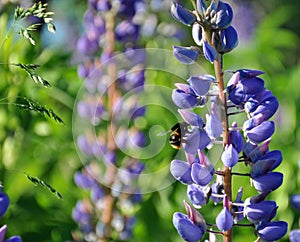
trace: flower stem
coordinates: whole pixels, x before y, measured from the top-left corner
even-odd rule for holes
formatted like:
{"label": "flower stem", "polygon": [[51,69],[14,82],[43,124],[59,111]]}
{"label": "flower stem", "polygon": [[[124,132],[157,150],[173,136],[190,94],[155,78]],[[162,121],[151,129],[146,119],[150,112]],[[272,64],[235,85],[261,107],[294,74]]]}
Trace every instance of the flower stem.
{"label": "flower stem", "polygon": [[[107,67],[108,75],[110,78],[110,84],[107,95],[108,111],[111,122],[108,126],[107,145],[109,152],[114,152],[117,148],[114,140],[114,136],[116,132],[116,125],[113,120],[113,107],[116,102],[118,97],[118,93],[115,80],[116,80],[116,72],[117,74],[116,64],[113,62],[109,62]],[[114,197],[112,196],[110,187],[111,187],[114,181],[116,174],[116,165],[109,163],[107,166],[105,177],[107,187],[108,187],[107,193],[104,199],[104,209],[102,215],[101,220],[105,225],[107,232],[105,238],[101,238],[101,242],[105,242],[109,241],[111,230],[111,223],[113,216],[113,212],[115,201]],[[110,56],[114,53],[115,47],[114,21],[114,16],[112,12],[107,12],[105,16],[106,24],[106,39],[107,43],[104,51]]]}
{"label": "flower stem", "polygon": [[[221,116],[223,131],[223,147],[224,145],[225,147],[228,142],[229,132],[229,127],[227,111],[228,108],[227,105],[226,93],[223,91],[225,90],[224,83],[222,67],[222,56],[223,55],[219,54],[214,62],[214,67],[216,78],[217,83],[219,88],[219,96],[221,104]],[[232,201],[232,176],[231,171],[228,167],[224,166],[223,175],[224,173],[224,187],[225,193],[230,201]],[[232,230],[229,230],[223,233],[223,242],[231,242],[232,240]],[[233,205],[229,204],[229,210],[231,211],[232,206]]]}

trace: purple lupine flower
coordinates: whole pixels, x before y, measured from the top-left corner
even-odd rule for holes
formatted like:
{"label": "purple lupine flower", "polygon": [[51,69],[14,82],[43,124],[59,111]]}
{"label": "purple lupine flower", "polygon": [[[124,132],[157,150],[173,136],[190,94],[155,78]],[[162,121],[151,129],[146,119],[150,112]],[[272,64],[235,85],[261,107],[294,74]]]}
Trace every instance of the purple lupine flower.
{"label": "purple lupine flower", "polygon": [[230,26],[224,30],[220,30],[218,34],[215,34],[214,39],[215,47],[218,52],[223,54],[232,51],[238,44],[238,36],[236,31],[234,27]]}
{"label": "purple lupine flower", "polygon": [[192,36],[194,41],[198,46],[202,46],[203,42],[202,41],[202,29],[201,25],[200,25],[196,22],[195,22],[192,27]]}
{"label": "purple lupine flower", "polygon": [[196,20],[196,19],[195,15],[185,8],[183,7],[179,4],[175,2],[174,1],[171,7],[171,13],[174,19],[184,24],[189,26],[193,24]]}
{"label": "purple lupine flower", "polygon": [[205,195],[201,186],[194,184],[190,184],[192,185],[188,185],[187,190],[187,195],[194,207],[199,208],[201,208],[205,203],[206,205],[206,199]]}
{"label": "purple lupine flower", "polygon": [[255,143],[260,143],[270,138],[273,134],[275,130],[273,121],[264,121],[259,125],[245,132],[245,134],[249,140]]}
{"label": "purple lupine flower", "polygon": [[290,242],[300,242],[300,229],[294,229],[296,230],[292,230],[289,235]]}
{"label": "purple lupine flower", "polygon": [[186,241],[192,242],[196,242],[200,240],[203,236],[206,231],[206,224],[204,219],[203,216],[194,209],[186,202],[184,202],[185,207],[187,212],[187,215],[183,214],[184,213],[177,212],[173,214],[173,222],[174,226],[177,230],[181,237]]}
{"label": "purple lupine flower", "polygon": [[219,1],[217,7],[214,7],[214,1],[212,1],[211,6],[211,12],[216,11],[215,15],[213,16],[211,20],[210,19],[213,28],[216,29],[224,29],[229,27],[233,18],[233,11],[230,5],[221,1]]}
{"label": "purple lupine flower", "polygon": [[229,204],[228,197],[225,195],[223,202],[223,208],[221,212],[220,212],[216,218],[216,224],[219,230],[223,231],[227,231],[231,229],[233,225],[233,218],[228,208]]}
{"label": "purple lupine flower", "polygon": [[199,54],[199,50],[195,49],[197,48],[185,47],[177,46],[173,46],[173,51],[174,55],[178,61],[179,60],[181,63],[186,64],[193,64],[197,59]]}
{"label": "purple lupine flower", "polygon": [[218,175],[217,180],[217,181],[212,184],[211,187],[211,200],[215,203],[219,203],[223,201],[224,193],[224,183],[221,177],[220,179]]}
{"label": "purple lupine flower", "polygon": [[272,222],[259,226],[257,230],[259,235],[262,240],[269,241],[275,241],[280,239],[287,233],[287,229],[288,225],[286,222],[282,221],[276,221]]}
{"label": "purple lupine flower", "polygon": [[192,76],[186,81],[188,82],[195,93],[196,95],[201,96],[205,96],[208,92],[212,83],[214,83],[215,79],[212,75],[202,74],[197,76]]}
{"label": "purple lupine flower", "polygon": [[95,185],[96,181],[88,174],[87,174],[80,172],[76,172],[74,175],[74,180],[77,186],[82,188],[85,189],[90,189]]}
{"label": "purple lupine flower", "polygon": [[204,186],[208,184],[209,184],[212,179],[213,172],[212,171],[210,167],[207,167],[198,163],[193,163],[195,164],[192,164],[191,172],[191,176],[193,181],[194,182],[199,185]]}
{"label": "purple lupine flower", "polygon": [[232,144],[233,146],[239,154],[243,149],[244,145],[244,140],[242,135],[238,130],[234,130],[237,128],[237,124],[238,123],[234,122],[232,124],[232,130],[230,130],[228,140],[228,144]]}
{"label": "purple lupine flower", "polygon": [[268,222],[272,220],[276,214],[277,209],[278,207],[274,201],[262,201],[258,203],[253,203],[246,205],[245,204],[245,208],[244,212],[250,222],[257,224],[261,222]]}
{"label": "purple lupine flower", "polygon": [[253,178],[253,184],[256,190],[260,192],[264,192],[273,191],[280,187],[283,181],[283,174],[278,172],[270,172],[261,176]]}
{"label": "purple lupine flower", "polygon": [[178,180],[184,184],[192,184],[193,182],[191,175],[191,166],[186,162],[179,160],[173,160],[171,163],[170,167],[170,171],[174,178]]}

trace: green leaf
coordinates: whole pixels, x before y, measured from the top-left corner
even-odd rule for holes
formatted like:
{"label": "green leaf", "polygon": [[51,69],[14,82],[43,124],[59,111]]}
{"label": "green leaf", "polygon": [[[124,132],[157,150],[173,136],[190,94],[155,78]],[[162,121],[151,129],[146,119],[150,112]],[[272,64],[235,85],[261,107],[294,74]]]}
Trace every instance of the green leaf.
{"label": "green leaf", "polygon": [[34,72],[34,70],[38,68],[40,66],[36,64],[25,64],[20,63],[16,64],[11,64],[17,66],[26,71],[27,73],[33,81],[39,84],[41,84],[46,87],[50,87],[51,86],[50,83]]}
{"label": "green leaf", "polygon": [[49,108],[47,108],[35,102],[24,97],[22,98],[25,103],[15,103],[16,106],[23,109],[28,110],[34,111],[39,113],[43,115],[43,116],[47,116],[52,119],[61,124],[64,124],[63,120],[51,109]]}
{"label": "green leaf", "polygon": [[61,199],[63,199],[62,195],[50,185],[44,181],[38,178],[31,176],[28,174],[24,172],[24,173],[27,178],[28,179],[35,185],[39,185],[47,189],[58,198]]}

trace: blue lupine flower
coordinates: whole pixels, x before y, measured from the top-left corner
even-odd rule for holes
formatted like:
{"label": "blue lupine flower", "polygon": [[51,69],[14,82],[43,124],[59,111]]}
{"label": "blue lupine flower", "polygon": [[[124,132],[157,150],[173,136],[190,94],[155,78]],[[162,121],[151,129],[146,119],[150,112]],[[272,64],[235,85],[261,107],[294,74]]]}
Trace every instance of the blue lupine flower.
{"label": "blue lupine flower", "polygon": [[220,30],[218,34],[215,34],[214,39],[214,41],[215,47],[218,52],[223,54],[232,51],[238,44],[238,36],[236,30],[231,26],[223,30]]}
{"label": "blue lupine flower", "polygon": [[262,240],[267,241],[275,241],[280,239],[286,234],[288,225],[286,222],[282,221],[275,221],[273,222],[272,222],[259,226],[257,230],[259,235]]}
{"label": "blue lupine flower", "polygon": [[243,149],[244,145],[244,140],[242,134],[237,130],[234,129],[237,128],[237,124],[238,123],[234,122],[232,124],[232,130],[230,130],[228,140],[228,144],[232,144],[233,146],[239,154]]}
{"label": "blue lupine flower", "polygon": [[91,175],[80,172],[76,172],[74,175],[74,180],[77,186],[82,188],[85,189],[91,189],[96,183],[95,179],[92,177],[91,176]]}
{"label": "blue lupine flower", "polygon": [[269,222],[273,219],[276,214],[277,209],[278,207],[274,201],[264,201],[257,203],[253,203],[246,205],[245,203],[245,208],[244,212],[250,222],[257,224],[261,222]]}
{"label": "blue lupine flower", "polygon": [[245,132],[245,134],[249,140],[255,143],[260,143],[270,138],[273,134],[275,130],[273,121],[264,121],[259,125],[255,127],[250,130]]}
{"label": "blue lupine flower", "polygon": [[178,89],[173,90],[172,95],[172,99],[175,104],[180,108],[191,108],[197,105],[198,104],[198,100],[197,97],[190,87],[189,91]]}
{"label": "blue lupine flower", "polygon": [[290,242],[300,242],[300,229],[294,229],[296,230],[292,230],[289,235]]}
{"label": "blue lupine flower", "polygon": [[181,63],[186,64],[193,64],[197,59],[199,54],[199,50],[195,49],[197,48],[185,47],[177,46],[173,46],[173,51],[174,55]]}
{"label": "blue lupine flower", "polygon": [[221,122],[218,117],[217,110],[217,105],[214,103],[216,102],[212,102],[211,114],[206,114],[206,122],[205,129],[208,135],[211,139],[216,139],[220,137],[223,131],[222,123]]}
{"label": "blue lupine flower", "polygon": [[199,208],[201,208],[205,203],[206,205],[206,199],[205,195],[201,186],[194,184],[190,184],[192,185],[188,185],[187,190],[187,195],[194,207]]}
{"label": "blue lupine flower", "polygon": [[118,24],[115,29],[116,36],[117,40],[118,40],[125,43],[130,42],[136,42],[138,38],[139,34],[139,26],[127,20],[124,20]]}
{"label": "blue lupine flower", "polygon": [[192,184],[193,182],[191,175],[191,166],[186,162],[179,160],[173,160],[171,163],[170,167],[170,171],[174,178],[178,180],[184,184]]}
{"label": "blue lupine flower", "polygon": [[[225,3],[221,1],[218,2],[218,5],[216,9],[214,6],[214,1],[212,1],[211,6],[211,12],[213,16],[212,17],[210,21],[212,25],[212,28],[217,29],[224,29],[229,27],[233,18],[233,12],[231,6],[227,3]],[[214,16],[213,12],[216,11]]]}
{"label": "blue lupine flower", "polygon": [[178,110],[178,111],[185,122],[192,126],[199,127],[199,128],[203,128],[204,124],[203,119],[198,115],[190,111],[186,110]]}
{"label": "blue lupine flower", "polygon": [[216,80],[215,79],[212,75],[205,74],[201,74],[201,75],[196,76],[192,76],[186,81],[188,82],[195,93],[196,95],[201,96],[205,96],[208,92],[212,83]]}
{"label": "blue lupine flower", "polygon": [[212,167],[207,167],[198,163],[194,163],[193,165],[192,163],[191,175],[193,182],[199,185],[204,186],[208,184],[209,184],[212,179],[213,171],[211,168]]}
{"label": "blue lupine flower", "polygon": [[283,181],[283,174],[278,172],[270,172],[258,177],[254,177],[253,180],[253,184],[256,190],[260,192],[264,192],[273,191],[280,187]]}
{"label": "blue lupine flower", "polygon": [[184,24],[189,26],[193,24],[196,20],[196,19],[195,15],[190,12],[190,11],[183,7],[179,4],[175,2],[174,1],[171,7],[171,13],[175,20],[176,20]]}

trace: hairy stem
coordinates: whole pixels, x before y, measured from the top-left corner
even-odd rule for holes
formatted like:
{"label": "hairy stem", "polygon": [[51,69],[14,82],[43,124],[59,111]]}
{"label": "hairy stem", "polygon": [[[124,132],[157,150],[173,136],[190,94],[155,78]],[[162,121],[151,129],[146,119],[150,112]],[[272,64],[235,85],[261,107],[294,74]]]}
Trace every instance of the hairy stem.
{"label": "hairy stem", "polygon": [[[223,77],[222,62],[222,55],[219,54],[214,62],[214,67],[216,78],[217,83],[219,88],[219,96],[221,104],[221,116],[223,131],[223,147],[224,145],[225,147],[228,142],[229,132],[229,128],[227,110],[227,108],[228,110],[225,90]],[[224,166],[223,175],[224,173],[224,187],[225,193],[230,201],[232,201],[232,176],[231,171],[228,167]],[[231,242],[232,240],[232,230],[230,230],[223,233],[223,242]],[[231,211],[232,206],[233,205],[229,204],[229,210]]]}
{"label": "hairy stem", "polygon": [[[107,67],[108,74],[110,78],[110,84],[107,95],[108,110],[111,122],[108,126],[107,135],[107,147],[110,152],[114,152],[117,148],[114,140],[114,136],[116,132],[116,125],[113,118],[113,107],[117,100],[118,94],[115,79],[116,81],[116,72],[117,72],[115,63],[110,62]],[[101,220],[105,225],[106,229],[106,234],[105,238],[101,239],[101,242],[108,242],[111,232],[111,223],[113,216],[113,212],[115,201],[114,197],[112,196],[110,187],[111,187],[114,181],[116,174],[116,166],[113,164],[108,164],[107,166],[105,179],[108,190],[104,200],[104,208]],[[104,51],[109,55],[111,55],[114,53],[115,45],[114,22],[114,16],[112,12],[108,12],[105,17],[106,23],[106,38],[107,44]]]}

